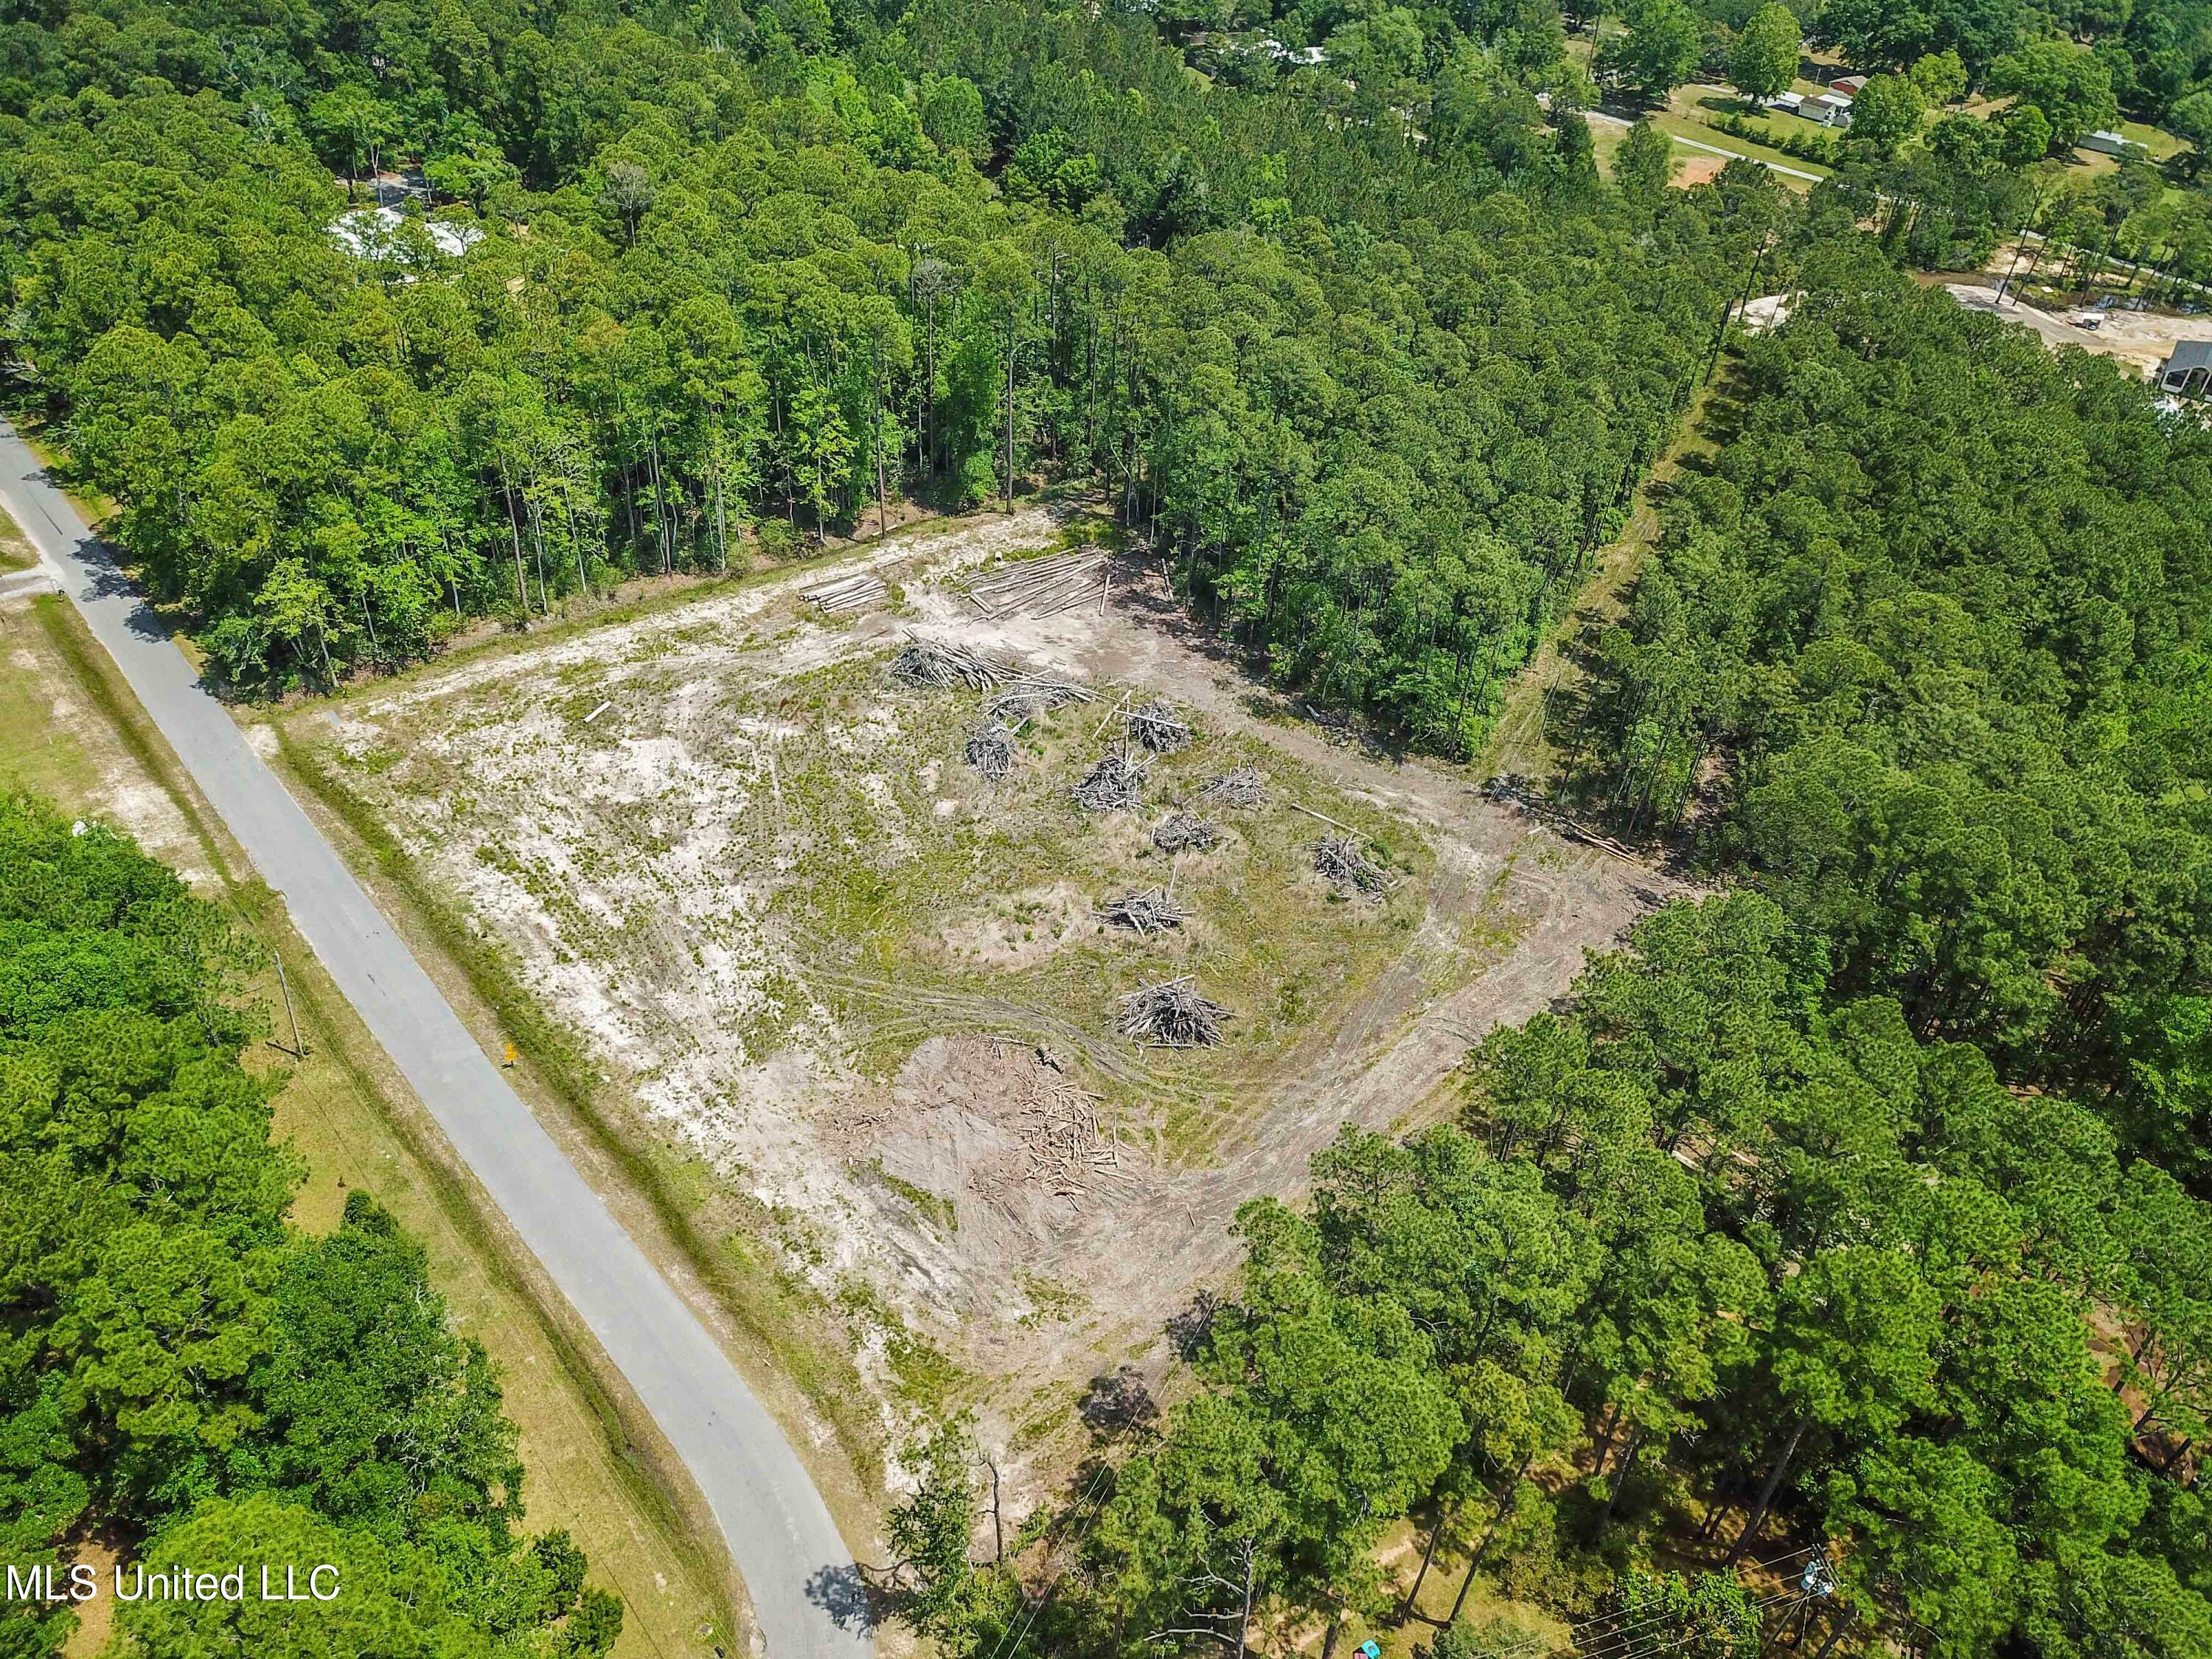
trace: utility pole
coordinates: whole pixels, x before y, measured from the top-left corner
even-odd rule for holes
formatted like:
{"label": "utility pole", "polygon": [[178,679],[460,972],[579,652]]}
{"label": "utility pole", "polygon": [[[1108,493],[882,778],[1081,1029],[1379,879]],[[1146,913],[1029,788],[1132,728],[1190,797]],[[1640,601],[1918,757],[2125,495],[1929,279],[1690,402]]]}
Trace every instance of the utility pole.
{"label": "utility pole", "polygon": [[[1779,1622],[1784,1630],[1795,1626],[1796,1632],[1788,1644],[1795,1648],[1802,1640],[1815,1603],[1834,1596],[1838,1588],[1834,1573],[1824,1551],[1813,1554],[1805,1564],[1799,1577],[1796,1599]],[[1839,1634],[1843,1624],[1848,1620],[1848,1613],[1840,1619],[1820,1651],[1825,1654]]]}
{"label": "utility pole", "polygon": [[[1700,384],[1710,384],[1723,348],[1731,308],[1725,304]],[[1768,250],[1767,241],[1763,237],[1753,264],[1747,273],[1741,298],[1735,308],[1739,315],[1747,310]]]}
{"label": "utility pole", "polygon": [[1856,1620],[1856,1610],[1846,1608],[1839,1614],[1813,1659],[1826,1659],[1844,1635]]}
{"label": "utility pole", "polygon": [[273,1042],[270,1045],[289,1054],[296,1060],[304,1060],[306,1054],[289,987],[289,982],[280,953],[271,951],[287,1013],[292,1036],[292,1046],[288,1049],[282,1044]]}

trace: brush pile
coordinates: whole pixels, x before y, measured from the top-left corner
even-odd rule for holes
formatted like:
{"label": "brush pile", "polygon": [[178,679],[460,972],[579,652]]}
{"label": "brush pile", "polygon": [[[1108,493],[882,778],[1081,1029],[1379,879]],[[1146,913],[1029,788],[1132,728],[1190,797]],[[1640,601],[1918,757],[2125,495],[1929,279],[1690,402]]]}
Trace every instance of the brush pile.
{"label": "brush pile", "polygon": [[1200,791],[1200,800],[1208,805],[1248,808],[1263,805],[1268,794],[1266,776],[1255,767],[1247,764],[1212,778]]}
{"label": "brush pile", "polygon": [[963,754],[967,763],[992,781],[1004,781],[1010,774],[1015,763],[1015,731],[997,720],[989,720],[971,729],[967,736]]}
{"label": "brush pile", "polygon": [[1108,555],[1097,547],[1084,547],[1061,555],[1024,560],[996,568],[970,580],[964,594],[983,618],[995,621],[1017,613],[1043,618],[1099,599],[1107,578]]}
{"label": "brush pile", "polygon": [[1153,843],[1160,851],[1172,854],[1185,850],[1209,851],[1218,844],[1220,832],[1212,823],[1187,811],[1179,811],[1170,813],[1152,832]]}
{"label": "brush pile", "polygon": [[986,705],[986,714],[999,718],[1030,719],[1073,703],[1091,702],[1093,694],[1084,685],[1025,673],[1006,690],[1000,692]]}
{"label": "brush pile", "polygon": [[962,646],[911,634],[887,670],[893,679],[915,689],[940,689],[960,685],[981,691],[996,688],[1014,677],[1007,665]]}
{"label": "brush pile", "polygon": [[1227,1010],[1195,992],[1194,979],[1187,976],[1144,987],[1124,1000],[1118,1028],[1124,1035],[1146,1045],[1178,1048],[1216,1046],[1221,1039],[1221,1023],[1229,1017]]}
{"label": "brush pile", "polygon": [[1100,907],[1097,914],[1110,925],[1129,928],[1145,938],[1182,925],[1189,914],[1162,889],[1133,890]]}
{"label": "brush pile", "polygon": [[845,614],[868,609],[883,603],[888,597],[888,587],[877,575],[865,572],[842,577],[803,590],[802,598],[817,607],[824,616]]}
{"label": "brush pile", "polygon": [[1024,1077],[1018,1103],[1025,1151],[1023,1180],[1046,1185],[1056,1196],[1082,1196],[1103,1184],[1111,1190],[1116,1183],[1117,1150],[1112,1139],[1102,1133],[1097,1123],[1096,1098],[1061,1077],[1047,1075],[1038,1067]]}
{"label": "brush pile", "polygon": [[1157,701],[1131,709],[1126,717],[1128,738],[1157,755],[1172,754],[1188,745],[1194,739],[1191,726],[1176,716],[1171,706],[1164,701]]}
{"label": "brush pile", "polygon": [[1142,791],[1148,775],[1146,769],[1129,759],[1125,750],[1118,748],[1103,753],[1084,779],[1073,788],[1073,798],[1079,807],[1092,811],[1134,809],[1141,804]]}
{"label": "brush pile", "polygon": [[1380,897],[1388,886],[1388,876],[1382,868],[1366,854],[1360,843],[1350,836],[1325,833],[1315,845],[1314,868],[1342,892],[1358,892],[1371,897]]}

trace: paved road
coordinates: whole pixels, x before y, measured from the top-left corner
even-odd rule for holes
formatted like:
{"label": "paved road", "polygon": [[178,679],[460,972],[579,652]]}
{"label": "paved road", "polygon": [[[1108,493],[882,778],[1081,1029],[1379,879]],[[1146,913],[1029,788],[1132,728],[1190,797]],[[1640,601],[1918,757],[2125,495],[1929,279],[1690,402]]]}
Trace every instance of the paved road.
{"label": "paved road", "polygon": [[0,421],[0,495],[205,795],[269,884],[284,895],[297,927],[520,1235],[602,1343],[702,1489],[747,1586],[771,1659],[864,1659],[871,1650],[851,1557],[794,1450],[707,1331],[585,1182],[483,1052],[326,840],[250,745],[10,427]]}
{"label": "paved road", "polygon": [[[1740,152],[1670,132],[1672,142],[1687,148],[1732,159],[1751,160],[1777,173],[1814,183],[1822,182],[1826,175],[1776,162],[1747,156]],[[1624,128],[1635,125],[1628,118],[1598,108],[1583,112],[1588,119]]]}

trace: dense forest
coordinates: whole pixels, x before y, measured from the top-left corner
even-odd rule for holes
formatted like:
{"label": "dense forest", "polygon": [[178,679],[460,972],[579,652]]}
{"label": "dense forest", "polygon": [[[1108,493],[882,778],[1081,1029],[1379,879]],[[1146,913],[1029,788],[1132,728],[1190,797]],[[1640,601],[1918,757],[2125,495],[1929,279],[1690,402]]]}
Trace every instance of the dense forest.
{"label": "dense forest", "polygon": [[[605,1654],[623,1624],[619,1601],[584,1583],[586,1559],[563,1533],[524,1534],[521,1466],[485,1352],[452,1332],[419,1247],[363,1192],[351,1194],[337,1231],[309,1237],[285,1218],[303,1171],[291,1150],[270,1139],[273,1078],[240,1065],[257,1016],[238,985],[251,953],[212,907],[117,833],[69,825],[27,797],[0,796],[0,1558],[17,1570],[76,1559],[95,1540],[149,1571],[252,1560],[337,1565],[344,1592],[307,1621],[280,1601],[143,1601],[122,1608],[112,1651],[125,1656],[343,1654],[537,1659]],[[58,1653],[76,1619],[70,1605],[0,1601],[0,1654],[20,1659]]]}
{"label": "dense forest", "polygon": [[[275,21],[165,5],[26,7],[0,28],[0,239],[14,396],[43,416],[84,481],[118,503],[120,536],[157,593],[181,604],[222,673],[247,690],[319,682],[417,656],[474,615],[527,616],[631,574],[719,570],[884,523],[896,498],[971,507],[1055,478],[1096,484],[1218,623],[1263,650],[1283,680],[1358,705],[1424,747],[1464,750],[1683,408],[1728,295],[1774,216],[1762,185],[1666,197],[1663,155],[1604,190],[1578,105],[1598,95],[1551,0],[1353,14],[1332,4],[1194,19],[918,1],[902,13],[780,2],[754,13],[580,5],[295,9]],[[1982,82],[2014,92],[2033,127],[1950,115],[1911,146],[1863,120],[1839,186],[1922,264],[1979,258],[2021,222],[2085,246],[2212,276],[2212,218],[2146,165],[2047,191],[2026,169],[2049,143],[2145,103],[2128,52],[2165,53],[2176,104],[2212,69],[2211,9],[2170,4],[2062,16],[2001,0],[1906,12],[1833,1],[1770,20],[1836,44],[1922,104]],[[1607,48],[1636,85],[1729,70],[1758,8],[1638,0]],[[1322,62],[1231,70],[1218,41],[1312,42]],[[361,217],[377,170],[419,167],[422,186],[380,220]]]}
{"label": "dense forest", "polygon": [[[1480,1045],[1451,1121],[1404,1139],[1350,1133],[1316,1162],[1310,1196],[1246,1206],[1234,1289],[1191,1310],[1166,1406],[1109,1377],[1084,1405],[1096,1453],[1029,1528],[988,1553],[972,1449],[956,1421],[915,1449],[921,1486],[890,1516],[890,1607],[954,1659],[1332,1651],[1346,1620],[1393,1620],[1375,1546],[1409,1516],[1438,1569],[1576,1620],[1585,1653],[1751,1659],[1807,1561],[1835,1575],[1793,1633],[1809,1653],[2212,1659],[2212,1517],[2201,1480],[2212,1392],[2211,439],[2116,370],[1924,293],[1897,267],[1978,262],[2023,223],[2052,233],[2049,264],[2139,252],[2165,281],[2212,275],[2212,234],[2191,154],[2051,184],[2069,137],[2124,113],[2212,138],[2212,7],[2186,0],[1825,0],[1785,16],[1733,0],[1173,8],[915,4],[303,3],[276,11],[59,0],[0,9],[0,222],[9,396],[118,510],[121,543],[241,690],[271,691],[406,661],[476,616],[528,617],[630,574],[727,570],[878,527],[900,500],[975,507],[1062,483],[1100,492],[1202,617],[1283,681],[1365,709],[1395,739],[1467,752],[1705,386],[1705,438],[1663,496],[1663,533],[1570,720],[1557,802],[1678,858],[1717,896],[1659,911],[1553,1011]],[[563,1540],[522,1536],[511,1438],[479,1355],[445,1334],[412,1247],[364,1200],[329,1240],[285,1228],[292,1173],[246,1072],[222,930],[128,848],[15,805],[1,846],[0,1066],[9,1068],[6,1522],[20,1560],[100,1527],[169,1551],[299,1534],[409,1584],[420,1651],[599,1651],[615,1622]],[[1676,191],[1656,126],[1628,131],[1606,177],[1581,110],[1712,76],[1788,80],[1796,30],[1879,76],[1831,182],[1801,199],[1748,165]],[[1461,1619],[1434,1634],[1435,1659],[1539,1659],[1555,1634]],[[1723,307],[1752,288],[1793,296],[1785,325],[1723,339]],[[187,1346],[132,1282],[213,1299]],[[372,220],[379,171],[419,167],[425,187]],[[16,1616],[0,1639],[42,1654],[58,1631]],[[404,1286],[413,1320],[367,1342]],[[194,1650],[147,1617],[143,1651]]]}
{"label": "dense forest", "polygon": [[2212,1191],[2207,987],[2212,984],[2212,840],[2205,811],[2212,742],[2206,620],[2212,599],[2212,440],[2194,422],[2164,421],[2142,384],[2099,356],[2061,354],[1899,279],[1862,249],[1840,255],[1790,326],[1749,344],[1737,428],[1707,472],[1674,492],[1659,559],[1639,586],[1631,624],[1607,639],[1607,677],[1592,708],[1577,791],[1631,830],[1676,818],[1693,792],[1723,809],[1703,831],[1710,856],[1750,876],[1823,945],[1839,994],[1896,995],[1917,1035],[1977,1042],[2015,1080],[2099,1101],[2117,1130],[2203,1191]]}
{"label": "dense forest", "polygon": [[[1371,706],[1425,741],[1453,747],[1471,730],[1681,410],[1761,217],[1756,189],[1627,207],[1600,185],[1582,122],[1547,125],[1528,89],[1478,54],[1439,76],[1419,146],[1395,118],[1200,85],[1143,20],[925,4],[899,21],[775,15],[665,27],[580,7],[533,19],[381,7],[367,18],[296,12],[290,32],[156,9],[12,27],[0,177],[18,367],[84,479],[119,503],[121,538],[158,593],[185,604],[221,670],[245,685],[318,680],[425,651],[450,622],[488,609],[530,613],[627,572],[720,568],[866,519],[899,490],[973,504],[1045,474],[1096,479],[1228,626],[1273,649],[1285,677]],[[416,155],[448,202],[431,216],[483,233],[456,260],[409,213],[350,252],[329,231],[377,163]]]}

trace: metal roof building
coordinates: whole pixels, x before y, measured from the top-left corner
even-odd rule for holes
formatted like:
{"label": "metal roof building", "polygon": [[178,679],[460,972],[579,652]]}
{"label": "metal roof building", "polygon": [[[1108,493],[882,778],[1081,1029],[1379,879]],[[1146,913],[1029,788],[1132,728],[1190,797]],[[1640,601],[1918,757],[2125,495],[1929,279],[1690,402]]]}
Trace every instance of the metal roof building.
{"label": "metal roof building", "polygon": [[2212,340],[2179,342],[2158,373],[2157,382],[2162,391],[2179,395],[2203,395],[2212,378]]}

